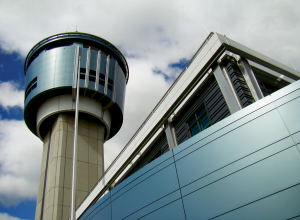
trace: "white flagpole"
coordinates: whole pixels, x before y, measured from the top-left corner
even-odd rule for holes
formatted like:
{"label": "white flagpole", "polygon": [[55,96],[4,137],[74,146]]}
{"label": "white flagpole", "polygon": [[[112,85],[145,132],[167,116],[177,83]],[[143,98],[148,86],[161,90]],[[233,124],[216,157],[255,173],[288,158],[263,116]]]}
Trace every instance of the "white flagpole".
{"label": "white flagpole", "polygon": [[79,89],[80,73],[79,69],[81,57],[79,56],[78,68],[77,75],[77,81],[76,96],[75,113],[74,132],[74,138],[73,153],[73,157],[72,176],[72,182],[71,205],[71,220],[76,220],[75,213],[75,203],[76,185],[76,180],[77,162],[77,144],[78,126],[78,112],[79,94]]}

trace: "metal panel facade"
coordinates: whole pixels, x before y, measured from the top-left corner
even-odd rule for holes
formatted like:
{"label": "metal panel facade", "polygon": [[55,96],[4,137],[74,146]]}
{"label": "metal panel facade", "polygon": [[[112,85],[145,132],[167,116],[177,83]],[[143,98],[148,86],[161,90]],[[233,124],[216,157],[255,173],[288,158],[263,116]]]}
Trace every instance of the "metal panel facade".
{"label": "metal panel facade", "polygon": [[42,51],[34,61],[30,65],[26,73],[26,78],[25,87],[26,89],[31,80],[35,77],[37,77],[37,88],[31,91],[25,101],[25,105],[36,95],[46,90],[52,89],[63,86],[72,86],[73,78],[74,59],[75,53],[75,46],[70,46],[68,47],[64,47],[56,48],[49,50]]}
{"label": "metal panel facade", "polygon": [[86,212],[80,219],[210,219],[289,219],[300,215],[300,178],[299,174],[300,160],[300,118],[299,114],[300,98],[300,80],[258,101],[215,124],[179,145],[136,172],[114,188]]}

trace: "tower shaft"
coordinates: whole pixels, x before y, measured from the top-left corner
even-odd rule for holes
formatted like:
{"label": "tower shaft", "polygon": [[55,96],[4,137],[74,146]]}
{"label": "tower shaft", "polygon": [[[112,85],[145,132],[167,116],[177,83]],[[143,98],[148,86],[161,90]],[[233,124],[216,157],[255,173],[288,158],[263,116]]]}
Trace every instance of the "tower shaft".
{"label": "tower shaft", "polygon": [[[71,197],[72,163],[73,154],[74,120],[74,115],[67,113],[60,113],[54,120],[50,129],[44,139],[43,146],[43,153],[37,202],[35,219],[69,219],[70,215]],[[78,149],[77,168],[76,207],[78,207],[88,193],[94,186],[102,175],[104,171],[103,152],[103,145],[105,129],[103,125],[95,123],[91,118],[79,116],[78,127]]]}

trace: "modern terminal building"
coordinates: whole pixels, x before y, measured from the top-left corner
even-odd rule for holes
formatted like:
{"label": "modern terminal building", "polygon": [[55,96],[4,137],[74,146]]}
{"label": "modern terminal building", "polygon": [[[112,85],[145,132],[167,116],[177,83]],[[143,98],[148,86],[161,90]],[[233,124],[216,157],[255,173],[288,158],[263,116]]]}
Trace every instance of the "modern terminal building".
{"label": "modern terminal building", "polygon": [[[300,118],[299,114],[300,98],[300,73],[284,65],[217,33],[211,33],[200,47],[187,65],[127,144],[113,162],[102,175],[98,175],[96,183],[77,206],[76,218],[81,220],[114,219],[300,219]],[[68,219],[69,215],[65,215],[66,204],[61,202],[57,207],[44,214],[45,219]],[[47,201],[47,207],[54,207],[56,195]],[[36,129],[40,128],[36,114]],[[38,135],[42,134],[51,135],[41,131]],[[42,164],[42,177],[45,169]],[[84,176],[85,181],[90,179]]]}
{"label": "modern terminal building", "polygon": [[80,204],[94,186],[103,175],[104,171],[103,145],[105,141],[113,137],[122,126],[123,118],[125,90],[129,74],[127,62],[121,52],[111,43],[99,37],[88,34],[75,32],[76,33],[65,33],[51,36],[37,43],[29,52],[25,60],[24,68],[25,78],[25,96],[24,119],[29,129],[43,141],[43,152],[38,193],[35,219],[66,219],[70,217],[73,154],[74,132],[74,118],[77,82],[79,79],[79,101],[78,105],[79,117],[78,121],[77,152],[76,208]]}

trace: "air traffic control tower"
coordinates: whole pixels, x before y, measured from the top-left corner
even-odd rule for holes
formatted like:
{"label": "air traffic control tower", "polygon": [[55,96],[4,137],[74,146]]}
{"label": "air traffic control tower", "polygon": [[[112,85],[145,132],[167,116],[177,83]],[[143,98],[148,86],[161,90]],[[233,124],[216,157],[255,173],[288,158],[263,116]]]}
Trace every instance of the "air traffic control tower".
{"label": "air traffic control tower", "polygon": [[78,124],[76,196],[76,208],[102,176],[104,171],[103,143],[114,136],[122,126],[123,118],[125,90],[129,75],[127,62],[121,52],[111,43],[99,37],[85,33],[73,32],[54,35],[39,42],[30,50],[25,60],[24,71],[26,79],[25,88],[25,96],[24,119],[29,129],[43,141],[43,152],[38,193],[35,219],[68,219],[70,215],[72,171],[72,166],[74,135],[74,118],[77,82],[79,76],[79,100],[78,107],[79,115]]}

